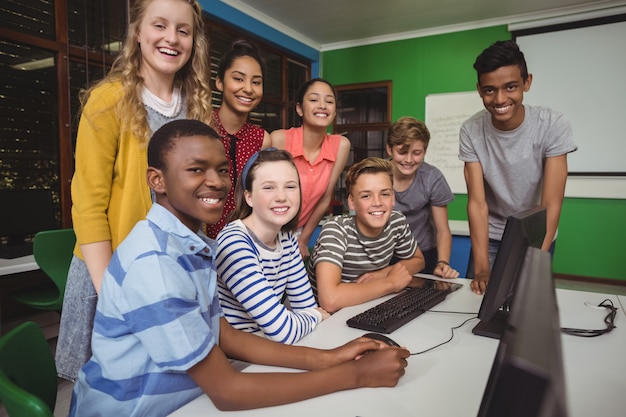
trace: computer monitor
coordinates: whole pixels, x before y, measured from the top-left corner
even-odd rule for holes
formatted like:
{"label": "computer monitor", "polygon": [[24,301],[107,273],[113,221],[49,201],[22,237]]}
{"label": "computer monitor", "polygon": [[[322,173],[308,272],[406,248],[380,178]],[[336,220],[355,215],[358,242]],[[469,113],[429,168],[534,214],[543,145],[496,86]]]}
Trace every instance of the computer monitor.
{"label": "computer monitor", "polygon": [[564,417],[568,416],[561,342],[561,336],[559,316],[551,268],[551,255],[536,248],[528,248],[516,290],[515,301],[505,330],[501,338],[479,409],[478,417]]}
{"label": "computer monitor", "polygon": [[545,208],[537,206],[530,209],[509,216],[505,228],[498,252],[493,266],[478,316],[480,321],[473,329],[474,334],[498,339],[502,332],[512,304],[514,284],[520,271],[527,247],[541,248],[546,232],[546,212]]}
{"label": "computer monitor", "polygon": [[5,189],[0,191],[0,236],[5,239],[7,245],[17,245],[22,244],[31,239],[38,231],[56,229],[57,225],[54,213],[54,209],[51,190],[45,189],[40,189],[36,190],[32,189],[22,190]]}

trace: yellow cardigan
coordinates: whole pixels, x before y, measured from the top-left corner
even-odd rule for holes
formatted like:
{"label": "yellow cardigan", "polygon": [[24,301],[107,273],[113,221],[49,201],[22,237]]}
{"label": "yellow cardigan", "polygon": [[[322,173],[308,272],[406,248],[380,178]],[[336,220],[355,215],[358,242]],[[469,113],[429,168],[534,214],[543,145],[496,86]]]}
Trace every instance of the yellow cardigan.
{"label": "yellow cardigan", "polygon": [[123,93],[121,83],[107,83],[93,90],[81,116],[78,130],[75,154],[75,170],[71,185],[73,226],[77,237],[77,243],[74,253],[83,260],[79,245],[110,240],[114,250],[139,220],[144,219],[152,204],[149,188],[146,181],[147,161],[147,144],[141,144],[129,129],[121,130],[120,119],[115,107]]}

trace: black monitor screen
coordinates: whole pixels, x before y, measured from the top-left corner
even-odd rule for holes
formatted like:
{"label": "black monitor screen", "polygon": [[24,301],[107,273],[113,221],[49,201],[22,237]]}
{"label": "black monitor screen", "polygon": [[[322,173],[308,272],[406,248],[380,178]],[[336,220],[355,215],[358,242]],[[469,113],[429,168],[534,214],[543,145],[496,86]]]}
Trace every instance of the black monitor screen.
{"label": "black monitor screen", "polygon": [[51,191],[49,190],[0,190],[0,236],[6,239],[8,244],[20,244],[38,232],[44,230],[49,230],[57,228],[55,217]]}
{"label": "black monitor screen", "polygon": [[567,411],[559,316],[551,268],[551,255],[536,248],[528,248],[527,253],[516,289],[515,302],[512,306],[507,325],[502,335],[478,413],[478,417],[567,417]]}
{"label": "black monitor screen", "polygon": [[546,232],[546,209],[538,206],[513,215],[508,218],[500,245],[478,315],[480,321],[473,329],[474,334],[495,338],[500,338],[512,302],[514,285],[516,279],[520,271],[527,247],[541,248]]}

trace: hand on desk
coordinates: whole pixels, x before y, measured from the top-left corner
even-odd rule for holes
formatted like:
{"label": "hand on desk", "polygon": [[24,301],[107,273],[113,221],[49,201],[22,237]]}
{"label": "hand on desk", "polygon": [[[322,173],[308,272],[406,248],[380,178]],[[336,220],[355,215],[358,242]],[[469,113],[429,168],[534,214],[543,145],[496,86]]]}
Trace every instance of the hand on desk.
{"label": "hand on desk", "polygon": [[362,336],[352,340],[344,345],[328,350],[331,354],[334,360],[327,364],[327,366],[331,366],[350,361],[359,359],[364,355],[376,351],[390,347],[390,345],[381,340],[376,340],[372,338]]}
{"label": "hand on desk", "polygon": [[406,358],[410,357],[410,352],[404,348],[391,346],[381,341],[372,339],[365,337],[361,337],[349,343],[366,341],[371,348],[371,342],[375,343],[376,347],[367,349],[355,357],[354,363],[357,367],[357,387],[392,387],[396,385],[400,377],[404,375],[406,366],[408,365]]}
{"label": "hand on desk", "polygon": [[434,274],[443,278],[456,278],[459,276],[459,272],[453,268],[446,264],[440,263],[435,267],[434,271]]}
{"label": "hand on desk", "polygon": [[485,273],[483,274],[479,274],[474,278],[470,284],[470,287],[472,291],[476,294],[484,294],[488,283],[489,277],[489,273]]}

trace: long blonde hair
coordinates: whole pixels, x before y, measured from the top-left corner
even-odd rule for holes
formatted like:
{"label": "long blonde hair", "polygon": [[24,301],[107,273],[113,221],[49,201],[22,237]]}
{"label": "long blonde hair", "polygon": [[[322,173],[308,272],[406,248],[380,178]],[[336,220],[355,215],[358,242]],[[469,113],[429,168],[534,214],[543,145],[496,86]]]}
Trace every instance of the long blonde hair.
{"label": "long blonde hair", "polygon": [[[147,119],[147,112],[141,98],[144,83],[140,74],[141,52],[136,38],[147,7],[154,0],[135,0],[132,4],[130,12],[130,21],[123,46],[106,77],[89,89],[81,91],[80,100],[83,109],[93,90],[103,84],[113,82],[121,82],[123,91],[121,99],[116,105],[116,110],[121,122],[122,128],[130,128],[132,133],[143,143],[147,143],[150,135],[150,130]],[[194,16],[193,39],[193,48],[190,59],[175,75],[174,86],[180,88],[182,93],[186,100],[187,112],[187,118],[200,120],[208,124],[211,120],[211,90],[208,81],[210,74],[208,51],[208,43],[204,34],[204,22],[202,18],[202,8],[196,0],[182,0],[192,7]]]}

